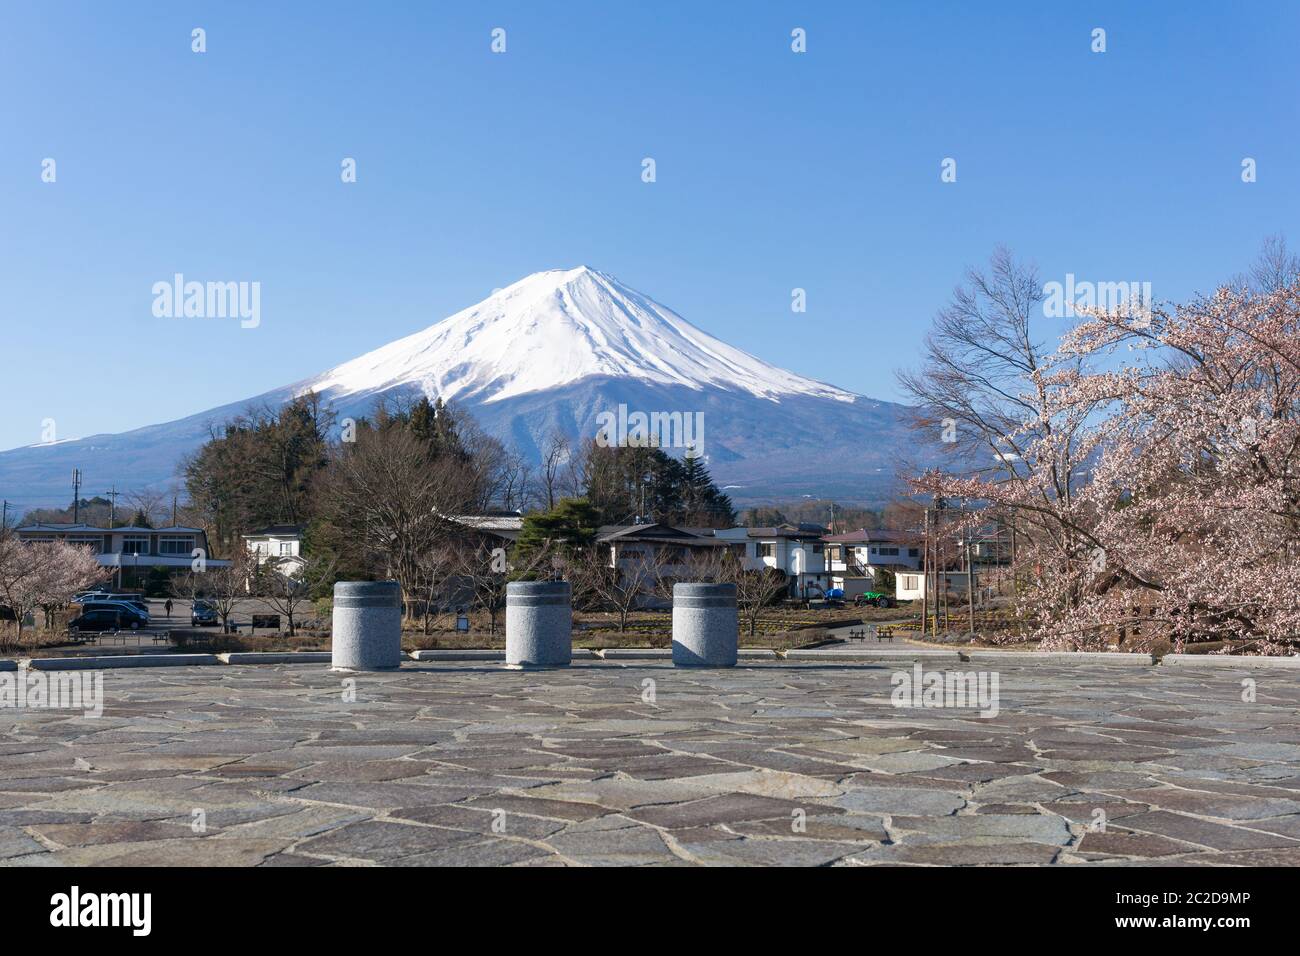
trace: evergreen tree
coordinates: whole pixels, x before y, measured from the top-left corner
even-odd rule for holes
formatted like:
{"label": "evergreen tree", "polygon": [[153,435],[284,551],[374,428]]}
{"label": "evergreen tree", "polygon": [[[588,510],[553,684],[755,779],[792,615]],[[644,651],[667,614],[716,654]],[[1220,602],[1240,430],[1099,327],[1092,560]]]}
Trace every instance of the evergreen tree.
{"label": "evergreen tree", "polygon": [[561,554],[570,554],[590,547],[594,541],[600,524],[598,511],[585,499],[568,498],[560,501],[555,508],[545,512],[535,512],[526,516],[519,536],[514,547],[513,564],[528,565],[540,550],[550,548]]}
{"label": "evergreen tree", "polygon": [[720,528],[731,527],[735,522],[735,512],[730,497],[721,492],[713,481],[701,457],[688,455],[685,459],[682,468],[681,522],[690,526]]}
{"label": "evergreen tree", "polygon": [[602,523],[629,523],[638,517],[646,521],[708,527],[728,527],[734,523],[734,510],[729,498],[716,487],[700,457],[689,457],[682,461],[655,447],[599,446],[593,443],[587,453],[587,497],[599,514]]}

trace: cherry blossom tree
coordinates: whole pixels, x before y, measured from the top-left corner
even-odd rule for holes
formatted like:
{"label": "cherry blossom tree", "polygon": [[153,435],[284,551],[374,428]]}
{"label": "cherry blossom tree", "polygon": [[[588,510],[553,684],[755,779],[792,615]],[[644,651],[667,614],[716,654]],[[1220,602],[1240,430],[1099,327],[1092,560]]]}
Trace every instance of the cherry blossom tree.
{"label": "cherry blossom tree", "polygon": [[[1018,603],[1047,647],[1143,646],[1160,636],[1174,641],[1240,641],[1246,653],[1290,653],[1296,646],[1300,623],[1300,280],[1289,284],[1228,288],[1165,311],[1090,311],[1032,378],[1042,411],[1024,417],[1017,434],[1028,436],[1013,466],[996,475],[958,476],[932,472],[914,479],[915,490],[965,501],[981,520],[1000,515],[1026,531],[1017,555],[1021,570]],[[1061,462],[1079,463],[1062,484]]]}
{"label": "cherry blossom tree", "polygon": [[0,535],[0,602],[12,612],[15,618],[15,640],[21,642],[24,619],[38,608],[46,608],[46,624],[50,623],[53,610],[66,604],[78,592],[103,579],[105,572],[87,548],[62,542],[25,542],[12,535]]}

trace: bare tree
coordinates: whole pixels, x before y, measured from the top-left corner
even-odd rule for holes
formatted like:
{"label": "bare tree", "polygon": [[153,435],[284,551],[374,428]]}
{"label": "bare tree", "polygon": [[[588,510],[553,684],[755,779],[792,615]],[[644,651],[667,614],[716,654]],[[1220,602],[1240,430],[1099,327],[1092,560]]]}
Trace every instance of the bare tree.
{"label": "bare tree", "polygon": [[563,495],[562,491],[563,473],[572,458],[571,445],[568,438],[557,429],[551,433],[543,449],[540,477],[546,510],[552,510]]}
{"label": "bare tree", "polygon": [[[730,583],[736,586],[739,619],[746,625],[751,636],[755,634],[763,611],[788,588],[788,579],[784,573],[771,567],[747,568],[743,557],[721,547],[706,549],[693,549],[683,563],[684,570],[678,580],[705,583]],[[671,595],[670,583],[665,581],[663,593]]]}
{"label": "bare tree", "polygon": [[504,508],[523,511],[527,507],[534,492],[532,467],[522,455],[516,452],[509,452],[502,461],[499,472],[497,489],[495,497]]}
{"label": "bare tree", "polygon": [[733,583],[736,587],[739,619],[747,626],[750,636],[755,636],[761,614],[778,596],[788,589],[788,581],[784,573],[774,568],[768,567],[753,569],[746,568],[743,561],[733,555],[726,555],[721,562],[720,583]]}
{"label": "bare tree", "polygon": [[166,491],[146,487],[129,491],[123,494],[125,509],[118,507],[118,520],[123,520],[122,511],[130,512],[125,517],[131,520],[141,516],[146,519],[149,527],[156,527],[170,516],[170,499]]}
{"label": "bare tree", "polygon": [[287,620],[289,637],[295,635],[297,608],[309,600],[319,587],[332,578],[335,562],[325,558],[307,554],[293,560],[270,561],[258,567],[253,579],[253,592]]}
{"label": "bare tree", "polygon": [[[1046,297],[1035,268],[1017,262],[1008,249],[998,248],[991,257],[987,271],[969,269],[964,284],[955,289],[950,303],[938,312],[926,341],[922,369],[898,373],[899,384],[916,408],[912,426],[951,455],[951,466],[965,471],[994,472],[1003,469],[1015,470],[1031,437],[1023,436],[1024,421],[1038,418],[1047,405],[1046,387],[1037,378],[1050,351],[1034,338],[1030,327]],[[1064,492],[1069,470],[1060,476]]]}
{"label": "bare tree", "polygon": [[420,611],[423,634],[429,634],[431,616],[448,594],[458,562],[458,554],[449,546],[442,546],[430,550],[416,559],[412,584],[412,592],[407,596],[409,613],[414,614],[417,607]]}
{"label": "bare tree", "polygon": [[417,590],[420,560],[454,532],[451,517],[472,510],[481,493],[480,477],[469,463],[451,456],[435,456],[426,444],[402,428],[360,431],[354,444],[345,445],[323,477],[319,491],[322,515],[351,545],[378,557],[388,576],[397,580],[407,596]]}
{"label": "bare tree", "polygon": [[489,634],[495,635],[500,612],[505,606],[508,581],[536,576],[540,573],[553,574],[554,553],[550,548],[543,546],[522,555],[516,551],[514,563],[509,561],[506,549],[497,541],[488,537],[462,545],[457,551],[454,566],[455,581],[471,590],[475,601],[489,616]]}
{"label": "bare tree", "polygon": [[1284,235],[1276,234],[1266,238],[1256,261],[1250,268],[1249,278],[1245,282],[1237,281],[1236,285],[1248,284],[1256,291],[1265,294],[1290,287],[1300,279],[1300,256],[1290,252]]}
{"label": "bare tree", "polygon": [[197,569],[173,577],[170,585],[173,596],[192,602],[202,600],[210,604],[221,622],[223,633],[229,633],[229,621],[241,600],[247,595],[251,577],[255,568],[246,551],[239,550],[234,553],[228,566],[215,566],[205,562]]}
{"label": "bare tree", "polygon": [[616,545],[598,544],[575,556],[567,575],[574,584],[574,590],[589,594],[597,606],[607,608],[618,615],[620,634],[625,632],[629,615],[647,596],[657,592],[666,566],[664,551],[652,545],[646,545],[633,552],[620,554]]}

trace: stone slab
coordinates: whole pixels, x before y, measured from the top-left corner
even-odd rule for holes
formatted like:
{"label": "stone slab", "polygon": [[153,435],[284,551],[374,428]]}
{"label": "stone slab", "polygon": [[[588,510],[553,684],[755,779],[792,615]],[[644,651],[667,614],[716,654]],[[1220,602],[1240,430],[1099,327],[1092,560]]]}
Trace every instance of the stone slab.
{"label": "stone slab", "polygon": [[1150,667],[1157,662],[1152,654],[1097,652],[1050,652],[1028,651],[1004,651],[993,649],[972,649],[958,651],[964,662],[983,664],[994,664],[999,662],[1068,664],[1097,663],[1120,666]]}
{"label": "stone slab", "polygon": [[1167,654],[1160,658],[1161,666],[1191,667],[1225,669],[1258,668],[1300,668],[1300,656],[1274,657],[1200,654]]}
{"label": "stone slab", "polygon": [[27,663],[28,668],[38,670],[73,670],[156,667],[183,667],[201,665],[215,665],[221,663],[217,655],[196,653],[192,654],[150,654],[64,658],[32,658]]}
{"label": "stone slab", "polygon": [[223,664],[234,665],[259,664],[310,664],[329,663],[333,660],[331,652],[287,652],[283,653],[267,652],[236,652],[217,654]]}
{"label": "stone slab", "polygon": [[411,659],[424,662],[437,661],[472,661],[505,662],[505,650],[479,649],[431,649],[412,651],[408,655]]}
{"label": "stone slab", "polygon": [[955,664],[962,662],[960,655],[954,650],[919,648],[849,648],[841,646],[832,646],[821,649],[794,649],[786,652],[785,659],[796,661],[828,660],[837,661],[878,661],[919,660],[949,662]]}

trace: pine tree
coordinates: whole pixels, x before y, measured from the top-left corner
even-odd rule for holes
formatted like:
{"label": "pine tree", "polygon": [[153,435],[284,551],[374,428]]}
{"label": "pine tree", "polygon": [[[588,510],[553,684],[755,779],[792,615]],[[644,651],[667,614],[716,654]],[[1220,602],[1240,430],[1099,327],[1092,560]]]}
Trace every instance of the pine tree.
{"label": "pine tree", "polygon": [[593,543],[599,528],[599,512],[585,499],[562,499],[555,508],[545,512],[535,512],[525,517],[520,535],[515,544],[515,564],[527,565],[539,550],[549,548],[562,553],[569,553],[587,548]]}

